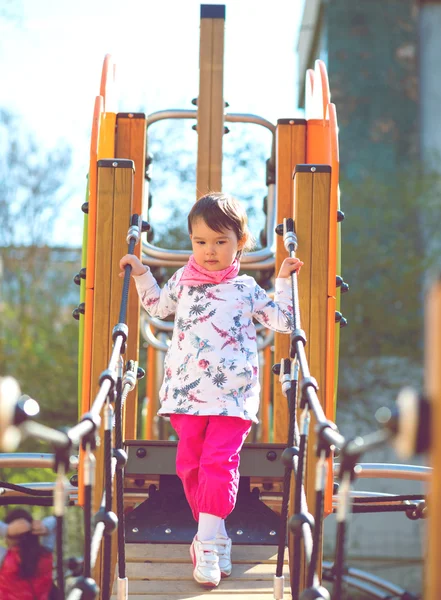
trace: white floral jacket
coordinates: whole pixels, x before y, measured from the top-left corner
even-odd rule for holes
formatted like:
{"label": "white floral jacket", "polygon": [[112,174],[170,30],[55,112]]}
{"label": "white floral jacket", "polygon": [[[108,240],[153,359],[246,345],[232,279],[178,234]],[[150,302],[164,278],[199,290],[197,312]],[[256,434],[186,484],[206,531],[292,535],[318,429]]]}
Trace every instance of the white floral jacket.
{"label": "white floral jacket", "polygon": [[292,309],[290,279],[276,279],[274,302],[251,276],[241,275],[219,284],[203,284],[195,286],[179,285],[184,267],[176,272],[161,290],[150,271],[134,279],[143,306],[150,315],[162,318],[175,313],[175,323],[171,344],[164,361],[164,379],[159,393],[161,406],[158,414],[184,413],[194,415],[217,415],[234,416],[258,422],[260,386],[258,372],[258,356],[255,325],[253,319],[278,332],[290,333],[292,325]]}

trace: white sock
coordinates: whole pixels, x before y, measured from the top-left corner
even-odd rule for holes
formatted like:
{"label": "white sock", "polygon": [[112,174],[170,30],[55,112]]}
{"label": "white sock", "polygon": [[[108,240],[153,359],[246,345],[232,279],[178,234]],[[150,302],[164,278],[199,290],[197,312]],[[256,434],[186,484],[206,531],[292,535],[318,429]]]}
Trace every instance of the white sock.
{"label": "white sock", "polygon": [[223,519],[222,519],[219,525],[218,534],[223,537],[228,538],[228,534],[226,530],[225,520]]}
{"label": "white sock", "polygon": [[211,514],[200,512],[199,517],[197,536],[198,540],[202,541],[206,541],[213,540],[216,536],[219,529],[220,522],[222,521],[221,517],[216,516]]}

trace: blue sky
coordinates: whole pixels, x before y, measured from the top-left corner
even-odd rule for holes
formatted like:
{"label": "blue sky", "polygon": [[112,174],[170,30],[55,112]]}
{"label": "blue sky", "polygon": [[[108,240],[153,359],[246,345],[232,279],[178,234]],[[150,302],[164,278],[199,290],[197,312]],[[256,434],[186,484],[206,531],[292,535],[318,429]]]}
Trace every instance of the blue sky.
{"label": "blue sky", "polygon": [[[0,106],[12,109],[21,116],[25,127],[33,132],[43,147],[53,147],[63,140],[73,148],[73,165],[68,181],[71,191],[63,210],[62,219],[69,218],[72,235],[81,241],[82,217],[75,212],[83,200],[88,161],[90,130],[94,99],[98,93],[102,63],[106,52],[111,54],[117,66],[118,111],[135,111],[141,109],[147,113],[170,108],[192,109],[191,99],[197,96],[199,79],[198,66],[199,51],[200,1],[190,0],[78,0],[14,0],[0,0],[0,9],[5,7],[14,19],[0,19],[0,55],[2,79]],[[275,122],[278,118],[300,116],[296,100],[298,74],[296,50],[299,22],[305,0],[226,0],[224,95],[229,104],[231,112],[254,113]]]}

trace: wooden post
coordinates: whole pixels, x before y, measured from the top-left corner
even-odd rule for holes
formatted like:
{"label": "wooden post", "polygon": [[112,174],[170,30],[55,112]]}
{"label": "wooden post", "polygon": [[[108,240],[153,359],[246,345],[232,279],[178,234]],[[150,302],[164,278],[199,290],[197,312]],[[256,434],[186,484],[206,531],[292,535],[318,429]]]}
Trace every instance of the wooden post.
{"label": "wooden post", "polygon": [[[118,323],[123,281],[119,276],[119,260],[127,251],[126,237],[130,222],[133,188],[133,176],[134,164],[132,160],[116,159],[98,160],[97,210],[96,217],[96,251],[93,314],[93,346],[91,376],[93,396],[95,396],[99,388],[98,384],[100,375],[107,367],[113,343],[112,336],[113,328]],[[103,444],[96,449],[96,481],[93,504],[94,512],[99,509],[104,487],[104,465]],[[94,577],[97,582],[102,582],[101,552],[94,568]],[[116,559],[116,538],[114,538],[112,556],[112,574]],[[103,440],[103,426],[99,434]]]}
{"label": "wooden post", "polygon": [[[327,345],[329,327],[335,327],[335,298],[328,297],[328,275],[329,263],[336,259],[329,256],[329,233],[331,224],[330,199],[331,166],[326,165],[309,165],[297,165],[294,177],[294,204],[295,226],[298,240],[299,254],[304,262],[299,280],[299,297],[301,321],[300,326],[305,332],[307,341],[305,350],[311,374],[317,380],[319,387],[318,395],[323,406],[326,387],[327,361],[334,360],[334,348]],[[305,489],[309,512],[314,514],[315,504],[315,475],[316,459],[314,448],[316,437],[314,429],[315,420],[311,411],[311,424],[309,429],[308,450],[305,479]],[[301,590],[306,584],[306,565],[302,561]],[[290,535],[289,542],[290,557],[294,555],[293,541]],[[291,507],[295,495],[291,495]]]}
{"label": "wooden post", "polygon": [[436,281],[429,293],[426,305],[425,366],[426,392],[431,404],[431,464],[433,471],[430,487],[429,506],[429,520],[428,535],[429,539],[424,600],[438,600],[440,596],[441,584],[441,540],[440,536],[441,526],[441,514],[437,503],[441,500],[441,438],[440,434],[441,428],[441,281]]}
{"label": "wooden post", "polygon": [[[133,161],[135,169],[133,187],[133,198],[131,210],[131,214],[143,215],[144,197],[144,178],[146,154],[146,116],[142,113],[118,113],[117,118],[116,155]],[[140,302],[135,286],[132,284],[129,289],[127,316],[127,323],[129,330],[126,355],[128,360],[139,361]],[[123,439],[137,439],[138,385],[129,393],[125,405],[125,413]],[[141,260],[142,250],[142,244],[138,243],[134,250],[135,255]]]}
{"label": "wooden post", "polygon": [[[302,119],[281,119],[277,121],[276,138],[276,187],[277,209],[277,224],[282,223],[284,218],[289,218],[293,216],[293,199],[294,195],[293,172],[296,164],[304,162],[306,150],[306,121]],[[273,378],[273,405],[274,409],[273,424],[273,441],[277,443],[286,441],[288,429],[288,411],[286,399],[282,392],[278,377]],[[281,358],[288,358],[290,350],[290,335],[282,334],[275,332],[275,342],[274,363],[280,363]],[[276,254],[275,273],[276,277],[282,263],[288,254],[285,248],[282,236],[276,236]],[[299,257],[303,257],[303,248]]]}
{"label": "wooden post", "polygon": [[224,117],[223,78],[225,11],[225,5],[201,5],[200,46],[200,66],[199,95],[197,105],[197,122],[198,142],[197,165],[197,198],[211,191],[222,191],[222,146],[224,130]]}

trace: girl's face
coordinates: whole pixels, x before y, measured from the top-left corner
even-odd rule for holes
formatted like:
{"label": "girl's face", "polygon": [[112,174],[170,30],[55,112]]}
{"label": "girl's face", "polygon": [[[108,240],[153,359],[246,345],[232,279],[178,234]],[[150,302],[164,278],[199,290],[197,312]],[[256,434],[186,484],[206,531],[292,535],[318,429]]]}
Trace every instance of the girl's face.
{"label": "girl's face", "polygon": [[194,257],[197,264],[211,271],[219,271],[227,268],[234,262],[237,252],[244,246],[238,240],[234,231],[230,229],[226,229],[221,232],[214,231],[209,227],[201,217],[192,224],[192,233],[190,237],[192,245]]}

